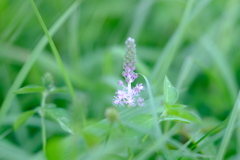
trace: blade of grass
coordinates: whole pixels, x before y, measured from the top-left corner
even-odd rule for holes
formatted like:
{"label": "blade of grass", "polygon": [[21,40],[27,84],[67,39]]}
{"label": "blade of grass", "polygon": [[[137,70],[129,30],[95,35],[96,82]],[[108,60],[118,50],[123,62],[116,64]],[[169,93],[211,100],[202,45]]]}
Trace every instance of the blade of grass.
{"label": "blade of grass", "polygon": [[[11,93],[16,90],[20,87],[31,68],[34,63],[40,55],[42,50],[43,50],[47,43],[47,40],[45,36],[43,36],[36,46],[32,52],[32,53],[28,60],[21,69],[14,81],[5,98],[2,104],[0,112],[0,126],[1,126],[3,119],[6,115],[11,106],[10,106],[15,96],[15,95]],[[76,9],[79,4],[80,4],[78,0],[77,2],[73,3],[63,14],[56,22],[52,27],[51,26],[50,32],[52,35],[56,33],[56,32],[69,17]]]}
{"label": "blade of grass", "polygon": [[154,65],[153,71],[151,76],[151,80],[157,85],[163,82],[164,76],[165,76],[168,69],[169,68],[172,61],[176,52],[180,45],[183,40],[183,36],[186,29],[190,21],[191,11],[194,1],[195,0],[188,0],[187,5],[185,10],[180,24],[174,34],[169,41],[163,51],[161,56],[158,59],[155,66]]}
{"label": "blade of grass", "polygon": [[[77,100],[73,86],[69,76],[66,69],[65,68],[62,61],[59,53],[56,47],[50,34],[49,33],[47,28],[36,6],[33,0],[29,0],[36,15],[39,21],[41,26],[44,31],[46,36],[47,36],[49,43],[54,54],[56,60],[59,66],[64,78],[68,88],[71,95],[73,106],[73,119],[76,119],[75,123],[76,122],[78,122],[77,117],[79,117],[79,115],[75,113],[79,113],[80,111],[81,116],[81,120],[83,127],[85,124],[85,116],[83,108],[81,107],[79,111],[79,108],[76,106],[80,106],[79,101],[80,100]],[[78,129],[78,123],[75,124],[75,129]]]}
{"label": "blade of grass", "polygon": [[[14,46],[8,44],[4,44],[0,43],[0,58],[7,60],[9,60],[11,64],[16,63],[17,65],[21,65],[27,61],[31,54],[30,55],[31,52],[22,48]],[[36,61],[43,70],[47,70],[51,73],[52,73],[56,74],[60,76],[62,75],[60,71],[56,61],[52,55],[49,52],[43,51],[41,53],[41,58],[36,60]],[[93,87],[93,82],[82,75],[79,74],[79,70],[75,69],[76,68],[71,68],[65,64],[67,70],[74,85],[79,88],[83,89]],[[18,52],[18,54],[17,55],[14,53]],[[45,65],[48,64],[47,66]]]}
{"label": "blade of grass", "polygon": [[215,131],[216,133],[218,129],[219,131],[220,127],[223,128],[225,127],[227,120],[227,119],[221,123],[220,124],[216,126],[208,132],[196,142],[189,148],[192,150],[194,150],[198,145],[198,144],[206,138],[215,133]]}
{"label": "blade of grass", "polygon": [[72,98],[74,103],[76,99],[76,96],[71,82],[69,77],[68,73],[67,73],[62,61],[59,53],[52,39],[51,35],[50,35],[46,26],[36,6],[33,0],[30,0],[30,2],[35,13],[39,21],[42,28],[43,29],[48,40],[52,50],[56,59],[56,61],[57,61],[61,71],[62,71],[63,76],[68,87]]}
{"label": "blade of grass", "polygon": [[142,27],[143,27],[146,20],[149,12],[150,12],[151,8],[154,3],[154,0],[140,0],[138,4],[135,10],[135,11],[132,22],[133,22],[130,29],[129,30],[127,35],[130,36],[134,37],[134,39],[138,39],[138,36],[141,31]]}
{"label": "blade of grass", "polygon": [[216,159],[218,160],[222,160],[223,159],[225,154],[227,150],[227,147],[229,143],[230,139],[232,135],[232,133],[234,129],[234,124],[239,113],[240,107],[240,91],[238,94],[238,97],[236,101],[233,109],[230,116],[229,121],[227,126],[226,131],[221,143]]}
{"label": "blade of grass", "polygon": [[79,61],[81,61],[80,58],[81,58],[79,52],[80,54],[79,43],[78,35],[79,21],[79,14],[80,14],[78,10],[77,10],[70,19],[70,20],[68,24],[68,31],[69,35],[68,40],[69,38],[68,44],[68,48],[70,52],[70,56],[69,54],[71,60],[72,68],[80,68],[79,70],[81,70],[81,68],[79,66]]}
{"label": "blade of grass", "polygon": [[180,70],[180,73],[179,74],[177,83],[176,88],[179,90],[183,89],[182,88],[183,83],[186,79],[189,74],[193,64],[192,61],[191,57],[187,57],[184,62]]}
{"label": "blade of grass", "polygon": [[147,89],[150,101],[151,108],[153,117],[153,121],[155,122],[153,122],[155,129],[154,127],[155,132],[155,136],[157,140],[158,139],[161,137],[162,133],[161,134],[161,129],[158,123],[157,110],[154,104],[154,102],[151,88],[150,84],[148,80],[145,76],[141,74],[145,80],[146,81]]}
{"label": "blade of grass", "polygon": [[224,79],[230,95],[231,97],[232,105],[237,96],[237,83],[235,79],[234,80],[234,75],[225,58],[224,57],[223,53],[220,52],[212,41],[206,36],[204,36],[200,41],[201,44],[206,50],[210,57],[211,55],[212,59],[216,64],[219,70],[219,73],[222,74],[222,78]]}
{"label": "blade of grass", "polygon": [[14,130],[11,128],[9,129],[4,132],[0,134],[0,141],[12,132]]}
{"label": "blade of grass", "polygon": [[147,147],[149,149],[144,150],[141,152],[135,157],[133,158],[136,160],[144,160],[149,159],[150,155],[151,155],[155,152],[157,151],[155,150],[162,150],[162,149],[167,141],[177,132],[180,126],[181,125],[175,125],[175,126],[171,128],[167,134],[165,134],[156,140],[154,143]]}
{"label": "blade of grass", "polygon": [[171,159],[175,159],[179,158],[178,160],[182,159],[180,158],[181,156],[182,152],[186,151],[184,152],[190,152],[188,148],[189,144],[194,141],[194,140],[199,133],[200,130],[196,132],[185,144],[180,147],[176,153],[172,155]]}

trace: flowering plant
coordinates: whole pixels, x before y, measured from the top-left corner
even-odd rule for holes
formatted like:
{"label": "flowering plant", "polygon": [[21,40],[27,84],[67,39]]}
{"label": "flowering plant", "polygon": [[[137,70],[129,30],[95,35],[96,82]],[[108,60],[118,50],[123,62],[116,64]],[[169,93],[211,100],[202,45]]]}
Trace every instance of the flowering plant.
{"label": "flowering plant", "polygon": [[132,84],[134,81],[138,76],[138,74],[133,71],[137,68],[135,68],[136,60],[136,46],[135,41],[134,39],[129,37],[125,42],[127,47],[123,65],[124,72],[123,70],[122,74],[124,78],[127,83],[127,86],[124,85],[122,81],[119,81],[118,84],[124,88],[122,90],[119,90],[119,89],[115,92],[116,96],[114,96],[113,103],[116,107],[117,105],[124,106],[125,104],[128,105],[130,107],[135,107],[137,102],[138,106],[143,106],[145,105],[144,100],[139,94],[140,94],[140,91],[145,89],[145,87],[141,84],[143,83],[137,84],[136,85],[136,86],[132,88]]}

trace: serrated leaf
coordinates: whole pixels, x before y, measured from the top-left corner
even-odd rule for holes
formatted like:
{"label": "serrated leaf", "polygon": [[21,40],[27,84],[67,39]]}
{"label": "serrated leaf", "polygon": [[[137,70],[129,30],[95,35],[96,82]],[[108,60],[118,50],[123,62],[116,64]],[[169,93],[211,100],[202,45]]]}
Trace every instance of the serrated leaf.
{"label": "serrated leaf", "polygon": [[164,80],[164,96],[165,102],[169,104],[173,104],[177,101],[178,97],[178,93],[176,89],[171,83],[167,77],[167,75]]}
{"label": "serrated leaf", "polygon": [[21,127],[32,115],[37,111],[35,110],[31,110],[29,111],[23,112],[16,120],[14,124],[14,129],[15,131]]}
{"label": "serrated leaf", "polygon": [[62,129],[72,134],[74,133],[71,126],[71,122],[70,117],[68,113],[65,109],[59,108],[55,108],[49,107],[51,108],[46,108],[45,110],[47,114],[48,115],[58,122]]}
{"label": "serrated leaf", "polygon": [[43,92],[44,91],[44,87],[35,85],[28,85],[30,86],[26,86],[17,90],[12,93],[17,94],[23,94],[32,93],[36,93]]}
{"label": "serrated leaf", "polygon": [[160,118],[162,119],[158,120],[161,122],[162,121],[180,121],[186,123],[190,123],[192,122],[188,120],[178,116],[172,115],[166,115]]}
{"label": "serrated leaf", "polygon": [[170,108],[172,109],[168,109],[167,112],[168,115],[172,115],[177,116],[183,118],[192,122],[200,123],[200,118],[198,116],[191,112],[185,109],[176,109]]}

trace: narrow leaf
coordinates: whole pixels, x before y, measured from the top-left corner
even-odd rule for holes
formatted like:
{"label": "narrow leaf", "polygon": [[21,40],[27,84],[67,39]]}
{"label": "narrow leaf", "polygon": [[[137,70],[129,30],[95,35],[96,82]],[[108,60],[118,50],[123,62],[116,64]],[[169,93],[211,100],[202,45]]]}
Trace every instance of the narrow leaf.
{"label": "narrow leaf", "polygon": [[199,123],[201,122],[199,117],[193,113],[185,109],[181,109],[175,108],[177,109],[171,108],[167,110],[167,114],[170,115],[172,115],[180,117],[189,121]]}
{"label": "narrow leaf", "polygon": [[17,119],[14,124],[14,129],[15,131],[21,127],[32,115],[37,111],[35,110],[31,110],[29,111],[23,112]]}
{"label": "narrow leaf", "polygon": [[226,128],[225,135],[223,137],[218,153],[216,159],[221,160],[226,158],[224,157],[226,152],[227,152],[227,148],[232,137],[232,134],[234,130],[234,125],[238,116],[239,116],[240,106],[240,93],[239,91],[237,99],[230,115],[229,120],[229,121]]}
{"label": "narrow leaf", "polygon": [[178,104],[174,104],[170,106],[177,109],[177,108],[180,109],[188,107],[186,105]]}
{"label": "narrow leaf", "polygon": [[44,91],[44,87],[35,85],[28,85],[30,86],[26,86],[17,90],[12,93],[17,94],[23,94],[32,93],[36,93],[43,92]]}
{"label": "narrow leaf", "polygon": [[166,75],[164,82],[164,94],[165,102],[171,104],[173,104],[177,101],[178,97],[178,93],[176,89],[171,83],[167,77]]}
{"label": "narrow leaf", "polygon": [[52,89],[50,93],[67,93],[68,91],[66,87],[63,87],[59,88],[54,88],[53,91]]}
{"label": "narrow leaf", "polygon": [[192,122],[184,118],[178,116],[172,115],[166,115],[162,117],[161,117],[159,121],[161,122],[162,121],[180,121],[186,123],[190,123]]}

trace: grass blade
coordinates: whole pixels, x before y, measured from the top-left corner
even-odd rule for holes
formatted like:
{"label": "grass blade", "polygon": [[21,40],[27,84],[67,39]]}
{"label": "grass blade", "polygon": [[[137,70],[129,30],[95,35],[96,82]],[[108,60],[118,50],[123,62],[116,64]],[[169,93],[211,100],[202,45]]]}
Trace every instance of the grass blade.
{"label": "grass blade", "polygon": [[158,123],[157,112],[156,107],[155,107],[152,93],[150,84],[146,77],[145,76],[141,74],[145,80],[146,81],[147,89],[149,96],[152,113],[153,117],[154,124],[153,122],[155,129],[154,128],[155,132],[156,139],[159,139],[160,138],[162,134],[161,132],[161,128],[160,128]]}
{"label": "grass blade", "polygon": [[223,55],[217,48],[210,39],[206,36],[200,41],[200,42],[202,46],[206,49],[208,54],[212,57],[212,59],[216,64],[219,70],[222,75],[223,80],[224,79],[230,94],[232,102],[233,103],[236,98],[237,94],[237,83],[234,78],[234,74],[233,74],[231,69],[227,63],[227,62]]}
{"label": "grass blade", "polygon": [[[15,96],[14,94],[11,94],[20,87],[31,68],[34,63],[40,55],[42,50],[43,50],[47,43],[47,40],[45,36],[44,35],[34,49],[31,55],[28,60],[21,69],[14,81],[5,98],[2,104],[0,112],[0,126],[2,123],[3,119],[6,115]],[[77,7],[80,3],[77,1],[66,10],[61,17],[57,20],[55,24],[51,27],[50,32],[51,35],[55,34],[56,32],[69,17],[76,9]]]}
{"label": "grass blade", "polygon": [[234,129],[234,124],[239,113],[240,105],[240,93],[239,91],[238,97],[234,106],[234,107],[230,116],[229,122],[227,126],[225,134],[222,141],[216,158],[217,160],[221,160],[223,159],[227,149],[227,147],[229,143],[232,133]]}
{"label": "grass blade", "polygon": [[135,11],[133,18],[133,22],[130,29],[129,28],[128,35],[130,36],[135,38],[133,39],[137,39],[139,34],[141,31],[142,27],[143,27],[149,13],[153,4],[154,4],[154,0],[140,0],[138,4]]}
{"label": "grass blade", "polygon": [[50,35],[46,26],[36,6],[33,0],[30,0],[30,2],[35,13],[40,23],[43,30],[44,30],[45,34],[48,39],[50,45],[56,59],[61,70],[64,77],[66,83],[69,89],[71,96],[74,102],[76,97],[76,96],[71,82],[68,74],[67,73],[67,72],[64,66],[58,51],[52,39],[51,35]]}
{"label": "grass blade", "polygon": [[152,73],[151,78],[151,80],[158,85],[159,84],[162,82],[163,82],[164,76],[165,76],[168,69],[169,68],[172,61],[176,52],[180,45],[183,39],[183,35],[190,21],[191,11],[194,1],[195,0],[188,0],[188,1],[183,17],[179,26],[174,34],[169,41],[164,49],[162,54],[157,61]]}

